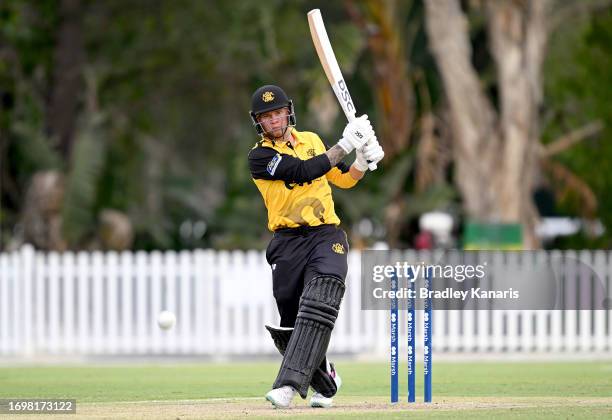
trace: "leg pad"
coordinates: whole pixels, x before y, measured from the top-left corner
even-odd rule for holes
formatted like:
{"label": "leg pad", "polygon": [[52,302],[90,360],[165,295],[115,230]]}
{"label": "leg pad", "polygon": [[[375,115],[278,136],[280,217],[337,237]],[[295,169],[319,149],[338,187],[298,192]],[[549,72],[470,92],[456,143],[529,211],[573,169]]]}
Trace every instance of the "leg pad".
{"label": "leg pad", "polygon": [[[331,376],[327,373],[327,361],[325,357],[313,375],[310,385],[313,389],[328,398],[333,397],[337,391],[337,387],[335,382]],[[269,332],[273,340],[276,347],[281,355],[284,355],[290,338],[294,328],[288,327],[281,327],[266,325],[265,327]]]}
{"label": "leg pad", "polygon": [[331,334],[345,289],[344,283],[340,278],[333,276],[317,276],[307,283],[301,296],[299,309],[294,329],[287,344],[282,364],[273,388],[289,385],[295,388],[302,398],[306,398],[308,387],[316,371],[321,365],[324,360]]}

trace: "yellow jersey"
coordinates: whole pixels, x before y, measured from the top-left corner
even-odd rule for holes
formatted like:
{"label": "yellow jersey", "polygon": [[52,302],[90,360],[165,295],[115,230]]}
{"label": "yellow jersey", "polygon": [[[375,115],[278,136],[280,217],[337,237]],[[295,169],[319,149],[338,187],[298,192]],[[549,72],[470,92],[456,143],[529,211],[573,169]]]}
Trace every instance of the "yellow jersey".
{"label": "yellow jersey", "polygon": [[327,149],[318,135],[311,132],[302,132],[292,129],[291,133],[295,141],[295,147],[288,141],[274,141],[264,138],[251,149],[248,158],[251,175],[262,196],[268,212],[268,228],[273,231],[283,228],[290,228],[302,226],[316,226],[324,224],[340,225],[340,220],[335,212],[330,183],[342,188],[351,188],[358,182],[349,173],[349,166],[342,161],[333,168],[325,154]]}

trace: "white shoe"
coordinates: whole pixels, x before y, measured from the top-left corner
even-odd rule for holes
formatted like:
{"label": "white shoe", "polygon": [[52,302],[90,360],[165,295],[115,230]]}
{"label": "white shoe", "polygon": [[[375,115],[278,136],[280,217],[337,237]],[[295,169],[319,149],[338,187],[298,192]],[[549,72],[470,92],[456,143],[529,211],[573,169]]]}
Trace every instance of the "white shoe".
{"label": "white shoe", "polygon": [[282,386],[282,387],[274,389],[270,391],[266,394],[265,398],[272,403],[275,408],[288,408],[290,405],[293,398],[297,392],[293,387],[289,386]]}
{"label": "white shoe", "polygon": [[326,397],[321,394],[317,392],[315,392],[311,397],[310,402],[310,406],[314,408],[329,408],[333,406],[333,397]]}
{"label": "white shoe", "polygon": [[[314,408],[329,408],[333,406],[333,397],[326,397],[316,391],[311,397],[310,402],[310,406]],[[328,362],[327,367],[328,372],[332,378],[333,378],[338,391],[342,384],[341,378],[335,369],[334,365]]]}

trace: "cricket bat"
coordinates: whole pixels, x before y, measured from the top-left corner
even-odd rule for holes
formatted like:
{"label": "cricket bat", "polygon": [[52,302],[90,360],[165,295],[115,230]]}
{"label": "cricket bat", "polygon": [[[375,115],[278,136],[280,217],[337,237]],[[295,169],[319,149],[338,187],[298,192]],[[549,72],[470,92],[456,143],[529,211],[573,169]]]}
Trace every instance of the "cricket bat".
{"label": "cricket bat", "polygon": [[[349,122],[353,121],[356,117],[356,110],[350,94],[343,77],[331,45],[323,22],[321,13],[319,9],[312,9],[307,15],[312,38],[316,51],[328,80],[335,94],[346,117]],[[378,167],[375,163],[369,163],[369,169],[372,171]]]}

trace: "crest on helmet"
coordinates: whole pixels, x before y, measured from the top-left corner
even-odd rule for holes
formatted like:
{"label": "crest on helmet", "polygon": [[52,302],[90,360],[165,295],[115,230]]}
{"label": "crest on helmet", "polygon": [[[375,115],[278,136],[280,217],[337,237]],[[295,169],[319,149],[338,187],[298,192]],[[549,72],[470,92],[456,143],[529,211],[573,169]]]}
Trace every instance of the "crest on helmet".
{"label": "crest on helmet", "polygon": [[267,103],[268,102],[270,102],[274,100],[274,96],[273,92],[267,91],[262,94],[262,100]]}

